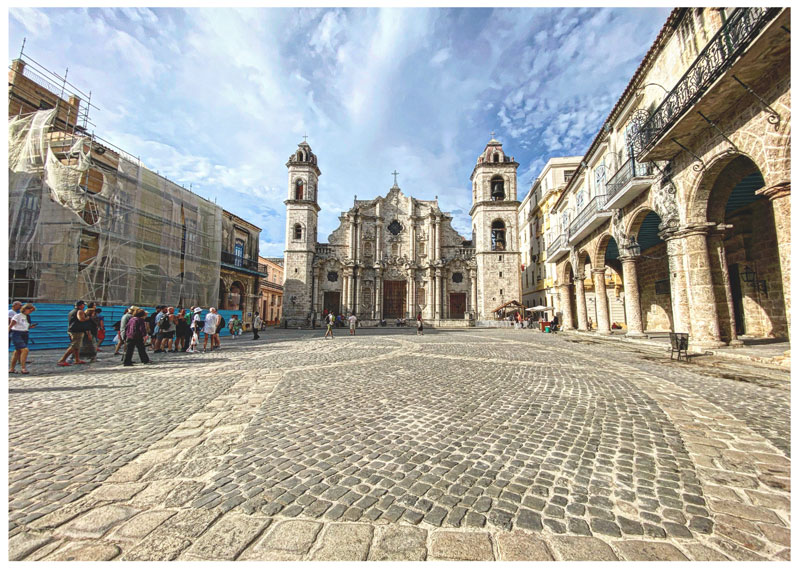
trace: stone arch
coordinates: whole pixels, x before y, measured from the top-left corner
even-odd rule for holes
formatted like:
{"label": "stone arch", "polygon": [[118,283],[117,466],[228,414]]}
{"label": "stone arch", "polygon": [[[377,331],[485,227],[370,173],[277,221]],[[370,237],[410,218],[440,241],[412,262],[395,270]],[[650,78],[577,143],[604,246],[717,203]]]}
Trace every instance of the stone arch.
{"label": "stone arch", "polygon": [[304,232],[305,232],[305,228],[301,222],[297,222],[293,225],[292,234],[292,240],[297,241],[302,241]]}
{"label": "stone arch", "polygon": [[562,266],[558,274],[558,278],[559,284],[564,285],[570,284],[574,275],[574,270],[570,261],[566,261]]}
{"label": "stone arch", "polygon": [[759,170],[763,177],[764,168],[754,159],[749,155],[742,153],[721,152],[709,160],[705,168],[699,172],[691,182],[691,188],[687,195],[685,207],[685,218],[688,223],[702,223],[719,216],[720,208],[724,209],[729,193],[734,188],[732,184],[723,199],[718,187],[715,192],[716,199],[712,205],[712,211],[709,211],[709,201],[712,191],[720,180],[722,172],[730,166],[735,169],[728,172],[733,178],[738,175],[742,177]]}
{"label": "stone arch", "polygon": [[605,266],[606,253],[612,240],[618,251],[618,244],[614,238],[610,233],[605,233],[598,238],[597,243],[593,252],[590,256],[591,265],[595,268],[599,268]]}

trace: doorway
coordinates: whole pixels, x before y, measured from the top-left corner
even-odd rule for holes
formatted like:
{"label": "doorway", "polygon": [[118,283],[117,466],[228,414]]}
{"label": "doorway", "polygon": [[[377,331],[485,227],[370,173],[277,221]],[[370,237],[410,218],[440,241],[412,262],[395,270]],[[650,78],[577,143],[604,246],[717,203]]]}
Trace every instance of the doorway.
{"label": "doorway", "polygon": [[463,319],[466,311],[466,293],[449,293],[449,317],[452,319]]}
{"label": "doorway", "polygon": [[729,266],[729,275],[734,312],[734,320],[736,331],[736,335],[742,335],[746,334],[744,319],[744,309],[739,268],[739,264],[733,264]]}
{"label": "doorway", "polygon": [[383,318],[400,318],[405,317],[406,289],[407,282],[402,281],[384,281],[383,288]]}
{"label": "doorway", "polygon": [[323,301],[323,309],[338,315],[341,313],[340,306],[340,291],[325,291]]}

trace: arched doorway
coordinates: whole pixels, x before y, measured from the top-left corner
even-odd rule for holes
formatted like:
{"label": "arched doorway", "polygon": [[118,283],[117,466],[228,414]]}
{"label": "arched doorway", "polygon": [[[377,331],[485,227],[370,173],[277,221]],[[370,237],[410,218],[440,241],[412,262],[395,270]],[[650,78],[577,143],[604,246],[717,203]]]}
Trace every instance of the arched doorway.
{"label": "arched doorway", "polygon": [[722,341],[732,341],[741,336],[748,338],[788,338],[788,327],[783,292],[783,282],[778,247],[778,241],[770,201],[756,192],[765,186],[762,174],[754,162],[747,157],[741,155],[732,159],[719,172],[714,179],[707,197],[706,219],[724,230],[714,231],[708,235],[709,258],[716,310]]}
{"label": "arched doorway", "polygon": [[639,306],[641,311],[642,327],[645,332],[661,332],[672,331],[674,327],[670,286],[670,274],[666,243],[659,234],[662,219],[651,209],[643,209],[634,215],[628,234],[633,235],[640,254],[634,261],[638,288]]}

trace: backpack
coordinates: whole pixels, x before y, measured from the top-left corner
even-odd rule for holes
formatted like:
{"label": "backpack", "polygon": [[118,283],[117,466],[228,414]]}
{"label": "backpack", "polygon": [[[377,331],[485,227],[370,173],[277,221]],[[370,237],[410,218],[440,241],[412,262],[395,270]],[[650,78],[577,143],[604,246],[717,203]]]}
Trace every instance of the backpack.
{"label": "backpack", "polygon": [[218,324],[217,329],[223,329],[225,326],[225,320],[221,314],[218,314],[220,319]]}
{"label": "backpack", "polygon": [[132,317],[128,322],[125,329],[125,335],[126,339],[132,340],[141,339],[142,337],[139,329],[137,325],[138,318]]}

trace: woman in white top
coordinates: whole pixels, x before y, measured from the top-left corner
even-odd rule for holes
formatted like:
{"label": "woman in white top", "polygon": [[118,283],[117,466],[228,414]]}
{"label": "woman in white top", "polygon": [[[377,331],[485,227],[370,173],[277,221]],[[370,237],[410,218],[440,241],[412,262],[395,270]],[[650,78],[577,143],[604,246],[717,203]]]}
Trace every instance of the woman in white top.
{"label": "woman in white top", "polygon": [[205,352],[209,338],[211,338],[211,347],[210,351],[213,351],[215,343],[214,338],[217,332],[217,327],[219,323],[219,317],[216,312],[216,308],[211,307],[205,318],[205,324],[203,329],[204,335],[204,344],[203,351]]}
{"label": "woman in white top", "polygon": [[26,366],[28,351],[29,330],[30,326],[27,316],[35,310],[35,305],[28,303],[23,306],[20,313],[13,316],[9,323],[10,340],[14,346],[15,350],[12,356],[9,373],[16,373],[16,365],[19,360],[22,374],[29,374]]}
{"label": "woman in white top", "polygon": [[199,342],[199,334],[202,329],[204,321],[201,316],[202,308],[197,307],[194,308],[191,326],[192,335],[189,348],[186,352],[194,353],[195,349]]}

